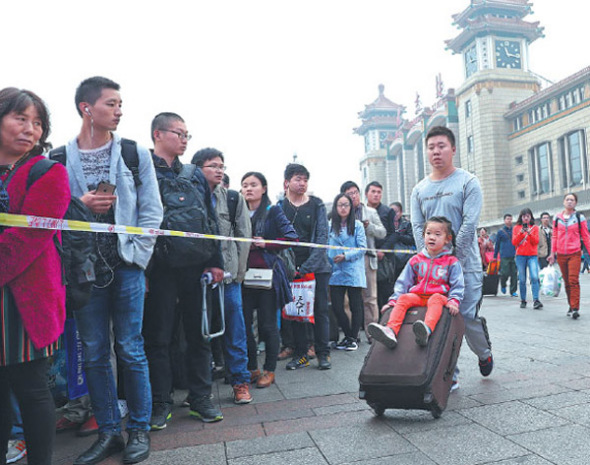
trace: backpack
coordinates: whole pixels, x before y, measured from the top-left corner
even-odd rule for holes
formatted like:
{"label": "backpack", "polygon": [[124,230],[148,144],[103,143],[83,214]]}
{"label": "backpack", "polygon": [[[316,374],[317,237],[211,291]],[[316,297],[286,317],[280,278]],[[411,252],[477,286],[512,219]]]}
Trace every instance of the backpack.
{"label": "backpack", "polygon": [[[161,228],[165,229],[208,234],[217,234],[215,221],[209,214],[209,210],[193,178],[197,168],[194,164],[184,165],[182,170],[176,178],[169,178],[157,172],[159,186],[164,212]],[[215,240],[168,236],[159,236],[154,251],[157,260],[172,268],[197,267],[205,265],[219,250]]]}
{"label": "backpack", "polygon": [[[89,302],[92,286],[95,280],[94,265],[97,258],[94,252],[94,234],[86,231],[74,231],[62,230],[62,244],[54,234],[54,242],[62,261],[63,280],[66,287],[66,310],[69,315],[85,306]],[[72,197],[63,219],[90,222],[94,221],[92,213],[78,197]],[[58,161],[43,159],[36,163],[31,169],[28,176],[26,188],[29,189],[31,185],[50,169]]]}
{"label": "backpack", "polygon": [[239,199],[239,195],[238,191],[227,189],[227,203],[229,214],[232,231],[235,229],[236,221],[237,207]]}

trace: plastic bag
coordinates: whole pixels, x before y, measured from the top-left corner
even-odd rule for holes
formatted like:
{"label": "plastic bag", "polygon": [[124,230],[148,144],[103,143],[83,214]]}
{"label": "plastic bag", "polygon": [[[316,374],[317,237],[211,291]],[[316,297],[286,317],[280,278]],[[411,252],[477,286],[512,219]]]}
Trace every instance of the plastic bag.
{"label": "plastic bag", "polygon": [[556,297],[559,295],[562,285],[562,277],[558,267],[554,266],[548,266],[539,271],[540,287],[540,291],[542,295],[547,296]]}
{"label": "plastic bag", "polygon": [[315,289],[315,277],[313,273],[303,275],[301,278],[296,278],[291,284],[293,298],[293,302],[286,305],[282,311],[282,317],[289,320],[314,323],[314,311]]}

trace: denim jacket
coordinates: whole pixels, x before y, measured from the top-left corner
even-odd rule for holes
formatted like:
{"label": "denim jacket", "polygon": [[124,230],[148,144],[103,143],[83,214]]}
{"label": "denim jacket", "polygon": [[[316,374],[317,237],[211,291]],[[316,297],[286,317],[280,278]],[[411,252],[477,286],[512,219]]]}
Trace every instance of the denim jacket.
{"label": "denim jacket", "polygon": [[[365,250],[355,250],[329,249],[328,255],[333,267],[333,271],[329,283],[331,285],[366,288],[365,259],[364,261]],[[337,236],[330,226],[329,241],[329,245],[336,246],[367,248],[367,243],[364,225],[356,219],[354,236],[349,235],[346,228],[340,229],[340,233]],[[332,258],[343,253],[345,256],[345,261],[338,263],[334,263]]]}
{"label": "denim jacket", "polygon": [[[141,186],[135,187],[133,176],[131,172],[127,167],[121,155],[121,138],[114,132],[111,153],[109,182],[116,185],[116,200],[114,205],[115,221],[117,225],[134,226],[148,228],[159,228],[163,218],[163,210],[151,155],[148,150],[138,145],[137,149],[139,158],[139,176],[142,182]],[[126,264],[134,264],[145,270],[151,257],[156,237],[124,234],[118,234],[118,253]],[[76,137],[66,145],[67,157],[66,167],[69,175],[71,192],[72,196],[81,197],[88,191],[82,169],[79,150]]]}

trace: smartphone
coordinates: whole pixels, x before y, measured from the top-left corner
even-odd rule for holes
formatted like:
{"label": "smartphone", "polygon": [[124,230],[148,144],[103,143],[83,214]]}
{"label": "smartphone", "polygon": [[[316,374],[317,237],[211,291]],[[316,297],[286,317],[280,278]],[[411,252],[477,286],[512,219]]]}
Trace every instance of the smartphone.
{"label": "smartphone", "polygon": [[100,195],[114,195],[114,194],[116,187],[115,185],[107,182],[103,181],[98,184],[97,190],[96,188],[95,194]]}

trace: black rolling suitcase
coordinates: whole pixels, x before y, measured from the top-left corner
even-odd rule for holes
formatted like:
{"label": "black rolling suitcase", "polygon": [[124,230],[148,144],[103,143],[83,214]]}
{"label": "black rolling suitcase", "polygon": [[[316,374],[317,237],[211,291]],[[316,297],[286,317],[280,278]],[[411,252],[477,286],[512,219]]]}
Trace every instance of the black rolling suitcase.
{"label": "black rolling suitcase", "polygon": [[[464,332],[464,323],[461,315],[452,317],[445,307],[441,318],[426,347],[421,347],[416,344],[412,324],[419,319],[423,320],[426,312],[426,306],[409,309],[397,338],[399,343],[395,349],[389,349],[384,345],[376,341],[372,345],[366,357],[359,376],[360,389],[359,397],[367,401],[377,415],[382,415],[387,408],[429,410],[435,418],[439,418],[446,407],[452,382],[452,378],[459,354]],[[382,317],[382,323],[387,322],[388,312]]]}
{"label": "black rolling suitcase", "polygon": [[483,296],[496,296],[498,292],[499,281],[500,277],[499,274],[489,275],[491,274],[484,274],[482,292]]}

